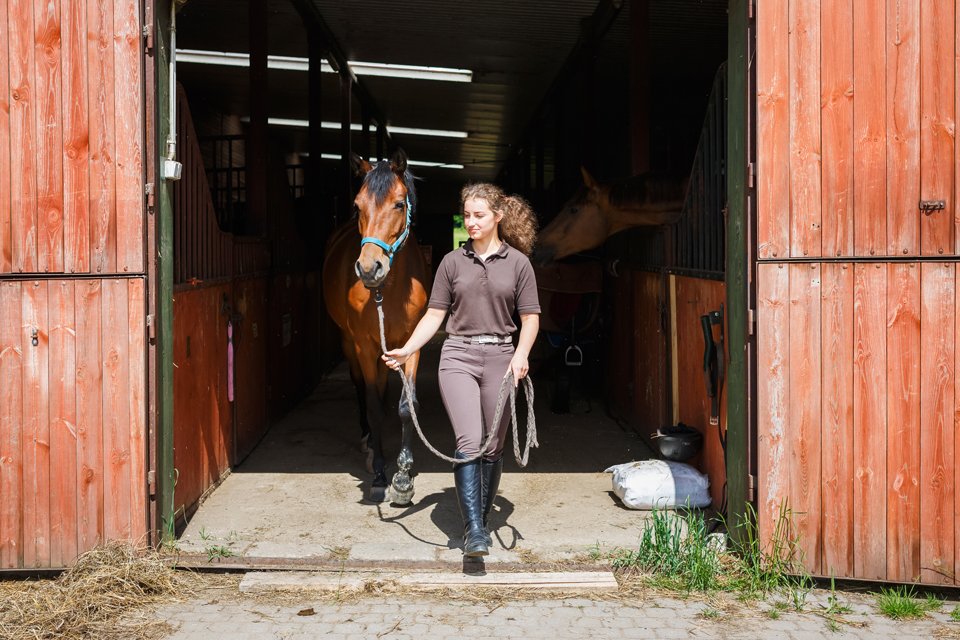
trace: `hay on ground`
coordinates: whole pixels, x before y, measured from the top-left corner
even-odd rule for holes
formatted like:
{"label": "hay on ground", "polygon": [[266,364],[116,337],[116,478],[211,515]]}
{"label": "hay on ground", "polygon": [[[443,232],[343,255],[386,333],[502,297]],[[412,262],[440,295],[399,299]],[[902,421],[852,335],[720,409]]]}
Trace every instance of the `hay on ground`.
{"label": "hay on ground", "polygon": [[122,543],[107,543],[81,555],[73,566],[54,580],[10,581],[0,583],[0,639],[22,640],[90,638],[147,640],[162,636],[169,630],[164,624],[144,618],[136,618],[136,612],[161,600],[190,595],[189,577],[170,568],[158,554]]}

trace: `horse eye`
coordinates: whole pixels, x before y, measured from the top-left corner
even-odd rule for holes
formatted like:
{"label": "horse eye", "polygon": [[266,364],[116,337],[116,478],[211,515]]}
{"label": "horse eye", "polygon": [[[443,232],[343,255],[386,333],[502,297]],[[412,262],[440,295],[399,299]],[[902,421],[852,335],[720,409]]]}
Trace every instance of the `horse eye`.
{"label": "horse eye", "polygon": [[405,204],[404,202],[400,201],[395,204],[395,209],[401,210],[404,208]]}
{"label": "horse eye", "polygon": [[578,212],[578,208],[576,207],[571,207],[570,210],[570,214],[575,214]]}

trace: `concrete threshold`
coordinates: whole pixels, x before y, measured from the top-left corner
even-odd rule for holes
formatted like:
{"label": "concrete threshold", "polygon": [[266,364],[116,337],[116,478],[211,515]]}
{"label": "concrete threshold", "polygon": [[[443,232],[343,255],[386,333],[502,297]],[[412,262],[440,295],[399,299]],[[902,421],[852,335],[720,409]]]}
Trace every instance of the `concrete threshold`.
{"label": "concrete threshold", "polygon": [[616,591],[619,587],[611,571],[520,572],[470,573],[450,571],[416,571],[410,572],[350,570],[345,571],[311,572],[248,572],[241,581],[239,591],[245,593],[265,593],[283,591],[324,591],[363,590],[370,585],[386,585],[411,587],[423,589],[462,588],[499,588],[559,591],[579,591],[601,592]]}

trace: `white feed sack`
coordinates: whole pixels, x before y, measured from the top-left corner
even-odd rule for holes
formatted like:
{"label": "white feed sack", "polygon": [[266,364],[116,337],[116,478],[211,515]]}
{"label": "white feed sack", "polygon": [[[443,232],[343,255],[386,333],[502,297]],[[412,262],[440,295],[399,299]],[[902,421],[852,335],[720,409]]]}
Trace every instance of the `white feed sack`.
{"label": "white feed sack", "polygon": [[702,508],[711,505],[708,477],[687,464],[677,462],[660,460],[646,460],[615,465],[605,470],[612,473],[612,483],[614,492],[628,508],[646,510],[654,508],[667,508],[686,507]]}

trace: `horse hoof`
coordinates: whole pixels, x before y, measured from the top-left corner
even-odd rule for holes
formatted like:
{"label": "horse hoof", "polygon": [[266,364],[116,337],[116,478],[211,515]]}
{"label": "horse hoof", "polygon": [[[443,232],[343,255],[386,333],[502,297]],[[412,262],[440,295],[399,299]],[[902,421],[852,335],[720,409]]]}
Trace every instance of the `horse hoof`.
{"label": "horse hoof", "polygon": [[391,485],[387,494],[390,499],[391,504],[395,504],[399,506],[405,506],[411,504],[414,495],[414,491],[412,488],[407,491],[400,491]]}
{"label": "horse hoof", "polygon": [[383,486],[372,486],[369,491],[368,496],[368,501],[375,503],[382,503],[386,501],[386,497],[387,487]]}

